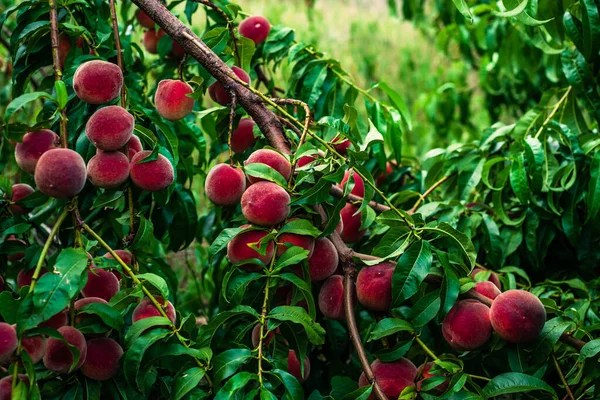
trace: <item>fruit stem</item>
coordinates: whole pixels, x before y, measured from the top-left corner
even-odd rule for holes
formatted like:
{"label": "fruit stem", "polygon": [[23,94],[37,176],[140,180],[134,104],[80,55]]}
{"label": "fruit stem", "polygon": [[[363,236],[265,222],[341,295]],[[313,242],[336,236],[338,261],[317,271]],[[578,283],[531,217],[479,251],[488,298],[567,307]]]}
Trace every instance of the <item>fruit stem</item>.
{"label": "fruit stem", "polygon": [[[62,81],[62,74],[60,62],[59,49],[58,21],[56,0],[49,0],[50,16],[52,53],[54,73],[55,73],[55,82]],[[60,134],[61,144],[63,148],[68,148],[67,119],[66,111],[63,107],[59,105],[60,117]]]}
{"label": "fruit stem", "polygon": [[428,355],[430,357],[435,360],[439,359],[438,358],[429,348],[419,337],[420,336],[415,336],[415,340],[419,345]]}

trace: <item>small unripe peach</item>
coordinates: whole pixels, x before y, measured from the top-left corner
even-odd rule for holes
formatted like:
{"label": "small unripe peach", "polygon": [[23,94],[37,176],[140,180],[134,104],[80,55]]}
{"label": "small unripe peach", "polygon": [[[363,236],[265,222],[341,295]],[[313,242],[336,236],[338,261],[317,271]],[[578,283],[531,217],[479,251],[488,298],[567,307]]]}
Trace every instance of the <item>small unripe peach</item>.
{"label": "small unripe peach", "polygon": [[232,151],[239,154],[245,152],[249,148],[256,142],[256,138],[253,133],[253,129],[256,123],[250,118],[242,118],[239,122],[237,128],[232,132],[231,139],[231,147]]}
{"label": "small unripe peach", "polygon": [[93,268],[87,271],[88,278],[87,282],[81,292],[85,297],[98,297],[108,301],[119,291],[120,286],[117,277],[109,271],[98,268]]}
{"label": "small unripe peach", "polygon": [[140,163],[139,162],[150,156],[152,151],[146,150],[139,152],[132,157],[130,164],[130,175],[131,179],[136,186],[142,189],[153,192],[163,190],[173,183],[174,179],[174,170],[169,160],[161,154],[158,154],[157,160]]}
{"label": "small unripe peach", "polygon": [[[163,316],[160,312],[148,297],[144,297],[138,305],[134,310],[132,316],[132,322],[134,323],[138,321],[146,318],[158,316]],[[161,306],[165,312],[169,320],[174,324],[176,320],[176,315],[174,307],[170,301],[166,301],[166,308],[165,305],[165,301],[162,297],[155,296],[155,298]]]}
{"label": "small unripe peach", "polygon": [[482,346],[491,338],[492,332],[492,326],[490,322],[490,309],[485,305],[475,300],[468,299],[459,301],[453,306],[444,319],[442,323],[442,333],[447,342],[454,348],[460,351],[474,350]]}
{"label": "small unripe peach", "polygon": [[120,149],[126,145],[131,139],[134,128],[135,121],[133,116],[122,107],[116,105],[104,107],[98,110],[91,116],[86,125],[86,134],[91,143],[96,147],[105,151],[115,151]]}
{"label": "small unripe peach", "polygon": [[[12,384],[13,376],[14,375],[10,374],[1,379],[0,380],[0,400],[12,400]],[[23,382],[27,385],[29,385],[29,379],[26,375],[22,374],[18,374],[18,379]]]}
{"label": "small unripe peach", "polygon": [[[31,186],[26,184],[20,183],[21,184],[16,184],[12,186],[12,191],[11,202],[17,202],[35,192],[35,191]],[[15,204],[10,204],[9,208],[13,214],[17,214],[26,215],[33,209],[22,206]]]}
{"label": "small unripe peach", "polygon": [[60,144],[60,139],[58,135],[52,131],[47,129],[43,129],[39,131],[26,133],[23,137],[22,142],[16,144],[15,151],[15,158],[17,163],[21,169],[28,173],[33,174],[39,159],[46,151],[58,147]]}
{"label": "small unripe peach", "polygon": [[101,60],[92,60],[84,63],[79,66],[76,71],[73,78],[73,87],[76,94],[83,101],[90,104],[102,104],[107,103],[119,97],[123,82],[123,75],[121,70],[117,65]]}
{"label": "small unripe peach", "polygon": [[164,79],[159,82],[155,96],[155,105],[158,112],[165,119],[173,121],[182,119],[190,113],[192,112],[194,105],[194,99],[186,95],[193,93],[193,90],[191,86],[185,82],[178,80]]}
{"label": "small unripe peach", "polygon": [[358,173],[348,170],[347,170],[342,181],[338,186],[343,190],[344,187],[350,179],[352,173],[352,181],[354,185],[350,193],[360,197],[364,197],[365,192],[363,179],[359,175]]}
{"label": "small unripe peach", "polygon": [[4,322],[0,322],[0,364],[10,359],[10,358],[16,349],[18,344],[18,340],[15,329],[10,325]]}
{"label": "small unripe peach", "polygon": [[107,380],[113,377],[119,371],[119,361],[123,354],[123,349],[117,342],[109,338],[95,338],[87,342],[87,353],[85,362],[82,366],[81,371],[87,377],[94,380],[101,381]]}
{"label": "small unripe peach", "polygon": [[[497,274],[493,272],[491,272],[490,276],[487,280],[495,284],[498,288],[498,289],[502,290],[502,286]],[[471,275],[475,280],[476,275],[482,272],[485,272],[486,270],[482,268],[476,268],[472,271]]]}
{"label": "small unripe peach", "polygon": [[252,40],[257,45],[265,41],[269,33],[271,27],[269,21],[265,17],[261,16],[252,16],[247,18],[241,22],[238,28],[240,35]]}
{"label": "small unripe peach", "polygon": [[100,188],[113,189],[122,185],[129,178],[129,161],[126,155],[117,151],[107,152],[109,151],[103,151],[92,157],[88,163],[87,168],[87,172],[88,178],[93,185]]}
{"label": "small unripe peach", "polygon": [[307,356],[304,359],[304,372],[305,373],[301,374],[301,366],[296,354],[294,350],[289,350],[288,357],[288,372],[292,375],[302,384],[308,377],[310,373],[310,361]]}
{"label": "small unripe peach", "polygon": [[207,175],[205,183],[205,191],[208,198],[217,205],[222,206],[230,206],[238,204],[246,188],[246,177],[241,169],[222,163],[214,166]]}
{"label": "small unripe peach", "polygon": [[243,194],[241,200],[242,212],[244,216],[249,222],[262,226],[273,226],[285,220],[288,216],[290,212],[290,197],[286,190],[274,183],[263,181],[251,185]]}
{"label": "small unripe peach", "polygon": [[[227,257],[232,264],[237,264],[247,260],[255,258],[267,265],[270,263],[273,257],[274,247],[273,241],[269,241],[267,245],[265,255],[260,254],[258,251],[250,247],[251,244],[261,248],[264,244],[264,239],[268,234],[268,232],[261,230],[250,230],[238,234],[227,244]],[[247,268],[250,269],[260,269],[260,267],[249,264]],[[243,225],[242,228],[248,227],[248,225]]]}
{"label": "small unripe peach", "polygon": [[[291,165],[285,156],[273,150],[267,149],[259,149],[251,154],[245,162],[244,164],[247,165],[255,163],[259,163],[264,164],[279,172],[287,181],[291,175]],[[252,183],[263,181],[263,179],[257,177],[249,176],[248,180]]]}
{"label": "small unripe peach", "polygon": [[395,267],[394,263],[385,262],[368,267],[363,267],[360,271],[357,277],[356,284],[357,296],[360,303],[366,308],[375,311],[386,311],[390,308],[392,299],[392,278]]}
{"label": "small unripe peach", "polygon": [[[60,374],[67,374],[69,371],[74,360],[73,355],[67,344],[60,340],[53,338],[48,338],[46,352],[43,358],[44,366],[51,371]],[[57,330],[69,344],[76,347],[80,353],[80,358],[74,369],[78,369],[82,366],[86,359],[87,351],[87,343],[82,333],[78,330],[70,326],[63,326]]]}
{"label": "small unripe peach", "polygon": [[315,240],[310,236],[284,232],[278,236],[277,241],[278,242],[277,249],[277,255],[280,256],[290,247],[295,246],[300,247],[304,249],[309,251],[308,258],[312,256],[315,246]]}
{"label": "small unripe peach", "polygon": [[136,16],[137,19],[140,24],[141,25],[146,28],[151,29],[155,28],[155,22],[141,9],[137,11]]}
{"label": "small unripe peach", "polygon": [[37,186],[41,192],[51,197],[58,198],[66,198],[75,196],[84,188],[87,174],[84,160],[78,153],[72,150],[63,148],[56,148],[45,152],[40,158],[36,167],[34,177]]}
{"label": "small unripe peach", "polygon": [[312,254],[308,261],[310,279],[314,282],[321,281],[329,277],[334,273],[338,266],[339,260],[338,252],[332,242],[326,238],[318,238],[314,244],[314,249]]}
{"label": "small unripe peach", "polygon": [[538,338],[544,326],[546,319],[546,312],[542,303],[538,297],[529,292],[522,290],[509,290],[498,295],[492,304],[490,312],[490,316],[491,324],[495,332],[503,339],[510,343],[523,344],[529,343]]}
{"label": "small unripe peach", "polygon": [[[209,87],[209,93],[214,100],[219,104],[224,106],[230,104],[231,100],[230,96],[225,89],[222,84],[217,81],[211,85],[215,87],[211,90]],[[234,66],[232,70],[237,77],[246,83],[250,85],[250,78],[248,74],[242,69],[238,67]]]}
{"label": "small unripe peach", "polygon": [[344,320],[345,318],[343,303],[344,292],[343,281],[343,277],[339,275],[333,275],[326,279],[319,292],[318,301],[319,308],[326,318],[340,320]]}
{"label": "small unripe peach", "polygon": [[[384,393],[389,399],[395,399],[406,387],[413,386],[418,372],[416,366],[409,360],[403,357],[396,361],[392,362],[382,362],[377,359],[370,365],[377,382]],[[358,387],[363,387],[369,385],[368,381],[363,372],[359,378]],[[371,393],[370,400],[376,398]]]}
{"label": "small unripe peach", "polygon": [[342,230],[340,234],[343,241],[347,243],[357,242],[363,237],[367,230],[361,230],[361,213],[357,213],[359,208],[352,204],[348,203],[340,212],[342,224]]}
{"label": "small unripe peach", "polygon": [[476,282],[476,285],[474,289],[476,292],[493,300],[502,293],[498,288],[493,282],[489,281],[484,281],[482,282]]}

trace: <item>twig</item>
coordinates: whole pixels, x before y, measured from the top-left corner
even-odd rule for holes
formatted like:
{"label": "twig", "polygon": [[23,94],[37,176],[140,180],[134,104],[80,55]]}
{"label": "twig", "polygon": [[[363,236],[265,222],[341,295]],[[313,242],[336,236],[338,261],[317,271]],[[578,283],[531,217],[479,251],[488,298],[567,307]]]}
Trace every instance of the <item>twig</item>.
{"label": "twig", "polygon": [[[51,32],[51,38],[53,62],[53,66],[55,74],[55,82],[62,81],[62,73],[60,64],[59,51],[58,26],[58,22],[56,0],[49,0]],[[60,110],[60,133],[61,143],[63,148],[68,148],[67,119],[66,110],[62,107]]]}
{"label": "twig", "polygon": [[572,399],[570,400],[575,400],[575,399],[571,390],[560,367],[559,363],[554,351],[552,351],[552,358],[554,362],[555,367],[564,386],[568,396]]}
{"label": "twig", "polygon": [[[118,23],[115,6],[115,0],[109,0],[109,5],[112,23],[113,33],[117,54],[117,63],[123,74],[124,72],[122,57],[122,51],[119,32]],[[121,105],[124,109],[126,105],[126,90],[125,85],[122,85],[121,90]]]}
{"label": "twig", "polygon": [[424,193],[423,193],[408,212],[411,215],[415,213],[419,206],[424,200],[426,198],[437,188],[442,184],[448,180],[456,174],[451,174],[444,177],[436,182]]}
{"label": "twig", "polygon": [[233,43],[234,53],[237,63],[241,67],[242,67],[241,63],[241,59],[239,55],[235,33],[232,22],[224,11],[217,6],[209,0],[193,0],[213,9],[219,14],[220,14],[222,18],[226,20],[227,26],[231,39]]}
{"label": "twig", "polygon": [[231,145],[232,136],[233,132],[233,123],[235,116],[236,112],[237,100],[237,96],[234,94],[232,94],[231,99],[230,110],[230,114],[228,130],[228,137],[227,141],[229,150],[230,165],[233,166],[233,151]]}
{"label": "twig", "polygon": [[552,118],[558,110],[565,99],[566,99],[570,92],[573,86],[569,86],[562,97],[559,100],[555,105],[553,109],[541,126],[535,136],[535,138],[538,138],[541,133],[542,133],[544,128],[546,125]]}
{"label": "twig", "polygon": [[[260,316],[259,317],[260,328],[259,333],[258,356],[258,373],[259,381],[262,388],[263,385],[263,369],[262,369],[264,337],[265,334],[264,329],[266,321],[266,316],[268,312],[267,308],[269,299],[270,273],[268,273],[266,281],[264,291],[264,297]],[[269,271],[272,271],[276,258],[276,254],[274,253],[270,262]]]}
{"label": "twig", "polygon": [[[376,202],[372,200],[368,204],[372,209],[379,213],[390,210],[390,207]],[[336,185],[332,185],[329,191],[332,196],[339,198],[343,198],[343,190]],[[347,202],[354,203],[360,202],[361,204],[364,199],[362,197],[352,194],[348,194],[346,197]]]}
{"label": "twig", "polygon": [[[268,90],[271,83],[264,71],[260,65],[256,65],[255,67],[255,71],[257,75],[258,81],[259,83],[262,82]],[[277,97],[277,91],[283,92],[283,89],[280,89],[274,86],[273,85],[270,89],[270,93],[272,97]]]}

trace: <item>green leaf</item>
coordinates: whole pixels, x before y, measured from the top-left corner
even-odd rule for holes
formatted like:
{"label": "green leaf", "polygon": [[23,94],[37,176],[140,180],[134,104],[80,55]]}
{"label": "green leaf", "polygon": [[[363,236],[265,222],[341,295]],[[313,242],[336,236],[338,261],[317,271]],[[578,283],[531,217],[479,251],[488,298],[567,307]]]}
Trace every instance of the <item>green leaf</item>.
{"label": "green leaf", "polygon": [[250,316],[256,321],[259,317],[258,313],[252,308],[248,306],[238,306],[228,311],[223,311],[218,314],[206,325],[201,326],[198,331],[198,344],[202,347],[210,347],[210,344],[215,333],[222,325],[233,320],[240,318]]}
{"label": "green leaf", "polygon": [[57,97],[58,107],[63,110],[66,106],[68,101],[68,96],[65,83],[61,80],[56,80],[55,83],[56,99]]}
{"label": "green leaf", "polygon": [[297,246],[293,246],[289,248],[278,258],[273,270],[275,272],[287,266],[298,264],[302,262],[303,260],[308,259],[309,251],[303,248]]}
{"label": "green leaf", "polygon": [[387,95],[388,95],[394,106],[400,113],[409,130],[412,130],[412,122],[410,113],[406,104],[403,98],[395,91],[388,85],[384,82],[379,82],[378,87],[385,91]]}
{"label": "green leaf", "polygon": [[133,323],[127,332],[125,336],[125,342],[127,346],[131,346],[138,338],[141,335],[147,331],[152,328],[158,327],[162,327],[170,325],[170,321],[166,318],[162,316],[155,316],[142,319]]}
{"label": "green leaf", "polygon": [[250,176],[259,178],[273,182],[284,188],[287,188],[287,182],[283,176],[279,172],[267,165],[262,163],[252,163],[244,165],[244,172]]}
{"label": "green leaf", "polygon": [[394,334],[398,332],[414,332],[414,329],[410,323],[404,320],[397,318],[385,318],[378,322],[374,329],[371,332],[368,341],[369,342],[380,339],[387,336]]}
{"label": "green leaf", "polygon": [[154,229],[153,224],[150,220],[146,219],[144,216],[139,216],[140,220],[138,229],[134,240],[131,246],[131,250],[136,250],[147,249],[150,245],[154,237],[153,233]]}
{"label": "green leaf", "polygon": [[305,235],[314,237],[318,237],[322,232],[314,226],[310,221],[303,219],[295,219],[286,223],[278,232],[279,236],[283,233],[292,233],[301,235]]}
{"label": "green leaf", "polygon": [[582,348],[579,355],[579,362],[583,361],[587,358],[595,357],[599,352],[600,354],[600,339],[594,339],[585,344]]}
{"label": "green leaf", "polygon": [[370,145],[374,143],[383,142],[384,138],[381,132],[376,128],[371,119],[368,119],[369,125],[369,131],[365,137],[363,142],[360,146],[360,151],[365,151]]}
{"label": "green leaf", "polygon": [[141,390],[141,380],[138,376],[144,355],[149,348],[155,343],[174,333],[170,329],[160,328],[156,328],[146,332],[131,343],[131,345],[124,355],[123,368],[123,372],[129,385]]}
{"label": "green leaf", "polygon": [[229,349],[214,357],[212,362],[213,366],[212,368],[213,374],[213,381],[215,385],[219,385],[221,381],[228,378],[237,372],[238,369],[252,358],[252,352],[248,349],[241,348],[239,349]]}
{"label": "green leaf", "polygon": [[535,377],[521,373],[515,372],[510,372],[501,374],[493,378],[483,389],[483,395],[487,399],[505,394],[531,392],[529,391],[540,390],[549,393],[555,400],[557,396],[553,388],[543,381]]}
{"label": "green leaf", "polygon": [[14,113],[28,104],[42,98],[50,99],[57,103],[57,100],[52,96],[45,92],[33,92],[24,94],[12,100],[8,105],[5,110],[4,117],[4,121],[8,121],[12,115]]}
{"label": "green leaf", "polygon": [[238,44],[237,46],[240,59],[240,68],[246,71],[250,71],[252,58],[255,52],[255,45],[254,41],[245,37],[241,36],[237,38]]}
{"label": "green leaf", "polygon": [[219,252],[227,246],[227,245],[236,235],[244,230],[243,228],[227,228],[222,231],[219,235],[213,242],[208,250],[209,256],[213,256]]}
{"label": "green leaf", "polygon": [[311,318],[303,308],[290,306],[278,306],[269,312],[268,317],[270,319],[281,321],[289,321],[303,326],[308,338],[310,342],[316,345],[319,345],[324,343],[325,330],[315,321]]}
{"label": "green leaf", "polygon": [[[528,2],[528,0],[524,0],[514,8],[504,12],[493,12],[495,16],[496,15],[500,17],[514,17],[520,14],[526,9]],[[509,6],[505,3],[507,3],[507,1],[503,0],[504,5],[508,10]],[[513,3],[516,1],[512,1],[509,3]]]}
{"label": "green leaf", "polygon": [[474,19],[474,17],[466,1],[467,0],[453,0],[453,2],[456,7],[460,13],[472,23]]}
{"label": "green leaf", "polygon": [[199,383],[204,376],[206,372],[205,370],[199,367],[193,367],[178,375],[175,381],[175,386],[174,399],[179,400],[185,396],[189,392],[194,388],[197,387]]}
{"label": "green leaf", "polygon": [[400,258],[394,270],[392,278],[392,306],[396,307],[417,293],[421,284],[429,272],[432,264],[432,257],[430,245],[427,241],[420,240],[413,243],[404,253]]}
{"label": "green leaf", "polygon": [[120,331],[123,328],[124,324],[123,318],[120,313],[109,305],[101,303],[90,303],[80,308],[76,313],[94,314],[101,318],[104,323],[112,328]]}
{"label": "green leaf", "polygon": [[461,251],[468,263],[468,266],[471,270],[475,265],[476,258],[477,254],[472,242],[467,235],[457,230],[447,223],[443,222],[436,227],[431,228],[429,227],[420,228],[424,231],[434,232],[452,239],[453,241]]}
{"label": "green leaf", "polygon": [[440,294],[439,289],[434,291],[430,292],[421,298],[411,309],[408,316],[411,322],[415,327],[419,327],[423,326],[429,322],[435,317],[439,310],[441,305]]}
{"label": "green leaf", "polygon": [[581,0],[580,5],[581,3],[580,9],[582,14],[583,36],[583,53],[586,59],[587,60],[591,61],[599,57],[600,41],[600,17],[598,9],[598,4],[593,0]]}
{"label": "green leaf", "polygon": [[588,183],[588,190],[586,198],[586,202],[588,213],[587,212],[586,222],[594,219],[600,209],[600,150],[599,152],[595,152],[590,166],[590,179]]}
{"label": "green leaf", "polygon": [[244,388],[251,380],[256,380],[258,379],[257,375],[249,372],[240,372],[227,381],[227,382],[219,391],[213,400],[228,400],[233,398],[237,398],[236,393],[240,390]]}
{"label": "green leaf", "polygon": [[138,274],[137,276],[140,280],[148,283],[159,291],[164,299],[169,299],[169,288],[167,282],[161,277],[155,274],[151,273],[144,273],[142,274]]}
{"label": "green leaf", "polygon": [[268,372],[273,375],[280,380],[286,389],[286,393],[285,398],[291,400],[297,399],[301,399],[305,398],[303,389],[301,385],[295,377],[286,371],[279,369],[274,369]]}

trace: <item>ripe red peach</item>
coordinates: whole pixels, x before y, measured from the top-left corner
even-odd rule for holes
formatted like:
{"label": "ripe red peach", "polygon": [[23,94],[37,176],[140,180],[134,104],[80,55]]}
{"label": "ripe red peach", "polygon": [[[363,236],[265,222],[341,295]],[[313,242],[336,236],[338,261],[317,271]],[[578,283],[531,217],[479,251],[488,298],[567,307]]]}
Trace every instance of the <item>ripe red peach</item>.
{"label": "ripe red peach", "polygon": [[[291,165],[286,157],[276,151],[268,149],[259,149],[251,154],[243,165],[247,165],[255,163],[259,163],[264,164],[272,168],[278,172],[287,180],[288,180],[291,174]],[[260,182],[265,180],[257,177],[249,176],[248,180],[252,183]]]}
{"label": "ripe red peach", "polygon": [[[488,280],[495,284],[498,288],[498,289],[502,290],[502,286],[497,274],[493,272],[492,272]],[[480,268],[476,268],[472,271],[471,275],[475,280],[476,275],[487,270]]]}
{"label": "ripe red peach", "polygon": [[84,312],[78,312],[81,308],[89,304],[97,303],[104,304],[109,304],[105,299],[98,297],[85,297],[78,300],[74,303],[74,309],[77,315],[75,318],[75,323],[77,324],[84,320],[89,314]]}
{"label": "ripe red peach", "polygon": [[326,238],[318,238],[314,243],[314,250],[308,261],[310,279],[314,282],[321,281],[329,277],[334,273],[338,266],[339,260],[338,252],[332,242]]}
{"label": "ripe red peach", "polygon": [[100,60],[92,60],[84,63],[79,66],[76,71],[73,78],[73,87],[76,94],[83,101],[90,104],[105,104],[119,97],[123,82],[123,75],[121,69],[115,64]]}
{"label": "ripe red peach", "polygon": [[0,322],[0,364],[1,364],[9,360],[16,349],[18,344],[18,340],[15,329],[10,325],[4,322]]}
{"label": "ripe red peach", "polygon": [[319,292],[318,301],[319,309],[326,318],[338,320],[344,320],[345,318],[343,303],[344,292],[343,281],[343,277],[339,275],[333,275],[326,279]]}
{"label": "ripe red peach", "polygon": [[66,307],[65,309],[54,315],[49,319],[38,325],[41,327],[45,327],[49,328],[58,329],[67,325],[69,321],[68,320],[68,311]]}
{"label": "ripe red peach", "polygon": [[253,135],[253,129],[256,123],[250,118],[242,118],[239,122],[237,128],[232,132],[231,139],[231,148],[234,153],[240,154],[244,152],[249,148],[255,143],[257,138]]}
{"label": "ripe red peach", "polygon": [[88,178],[93,185],[100,188],[113,189],[122,185],[129,178],[129,161],[126,155],[117,151],[103,151],[92,157],[88,163],[87,168],[87,172]]}
{"label": "ripe red peach", "polygon": [[376,175],[375,180],[376,185],[379,186],[383,185],[385,183],[386,179],[393,171],[393,167],[392,165],[396,166],[396,162],[392,161],[393,162],[387,162],[386,164],[386,168],[385,173],[381,172],[380,173]]}
{"label": "ripe red peach", "polygon": [[[35,270],[36,269],[32,268],[28,270],[24,269],[20,270],[17,276],[16,282],[19,289],[25,286],[30,286],[32,281],[33,275]],[[41,268],[38,278],[42,276],[49,271],[45,268]]]}
{"label": "ripe red peach", "polygon": [[[251,335],[251,339],[253,347],[255,348],[258,346],[260,338],[260,329],[261,325],[260,324],[256,324],[253,329]],[[275,332],[271,331],[268,331],[266,326],[265,325],[264,332],[266,333],[266,337],[263,340],[263,346],[268,346],[268,345],[274,337],[275,333],[279,333],[279,327]]]}
{"label": "ripe red peach", "polygon": [[205,183],[205,191],[208,198],[217,205],[222,206],[232,206],[238,204],[246,188],[246,178],[243,171],[228,164],[222,163],[214,166],[207,175]]}
{"label": "ripe red peach", "polygon": [[[425,380],[434,377],[441,376],[445,376],[445,374],[440,375],[430,373],[431,369],[435,364],[432,362],[428,362],[428,363],[421,365],[418,370],[421,378],[417,383],[417,387],[420,391]],[[432,391],[439,393],[443,393],[448,389],[450,381],[447,379],[435,387]]]}
{"label": "ripe red peach", "polygon": [[[35,190],[31,186],[27,184],[20,183],[12,186],[12,192],[11,201],[15,203],[32,194]],[[12,204],[8,207],[13,214],[18,214],[25,215],[29,213],[32,209],[16,204]]]}
{"label": "ripe red peach", "polygon": [[117,342],[109,338],[95,338],[87,342],[87,354],[85,362],[81,368],[82,374],[91,379],[98,381],[103,381],[112,378],[119,371],[119,361],[123,354],[123,349]]}
{"label": "ripe red peach", "polygon": [[319,156],[318,154],[312,154],[310,155],[302,156],[297,160],[296,165],[297,168],[301,168],[317,160]]}
{"label": "ripe red peach", "polygon": [[[0,380],[0,400],[12,400],[12,384],[13,376],[14,375],[10,374],[1,379]],[[26,375],[22,374],[18,374],[18,379],[23,382],[27,385],[29,385],[29,379]]]}
{"label": "ripe red peach", "polygon": [[277,241],[277,257],[281,256],[290,247],[295,246],[300,247],[304,249],[309,251],[308,257],[312,256],[315,245],[315,240],[311,236],[285,232],[278,236]]}
{"label": "ripe red peach", "polygon": [[340,212],[342,224],[342,230],[340,235],[343,241],[347,243],[351,243],[359,241],[365,234],[366,230],[361,230],[361,213],[357,213],[359,208],[352,204],[348,203]]}
{"label": "ripe red peach", "polygon": [[164,79],[159,82],[155,95],[155,105],[158,112],[165,119],[173,121],[182,119],[192,112],[194,105],[194,99],[187,95],[193,93],[193,90],[191,86],[185,82],[178,80]]}
{"label": "ripe red peach", "polygon": [[[250,247],[251,244],[260,247],[264,245],[264,239],[268,234],[268,232],[261,230],[250,230],[238,234],[227,244],[227,259],[233,264],[237,264],[250,259],[256,258],[268,266],[273,257],[274,247],[273,241],[268,242],[265,255],[261,255],[258,251]],[[247,268],[250,269],[259,270],[261,267],[249,264]],[[243,225],[242,228],[248,227],[250,225]]]}
{"label": "ripe red peach", "polygon": [[[68,374],[74,361],[73,355],[67,344],[60,340],[53,338],[48,338],[46,352],[43,358],[43,362],[46,368],[51,371],[60,374]],[[87,351],[87,345],[84,335],[78,330],[70,326],[63,326],[57,330],[63,337],[66,342],[78,349],[80,354],[80,359],[73,369],[78,369],[82,366],[86,359]]]}
{"label": "ripe red peach", "polygon": [[15,151],[15,158],[17,163],[21,169],[28,173],[33,174],[39,159],[45,152],[51,149],[56,148],[60,145],[60,139],[58,135],[52,131],[47,129],[43,129],[38,131],[26,133],[23,137],[22,142],[16,144]]}
{"label": "ripe red peach", "polygon": [[[114,251],[117,255],[125,264],[129,266],[133,266],[134,262],[134,257],[132,253],[130,251],[126,250],[116,249],[118,250],[114,250]],[[111,253],[106,252],[103,257],[111,259],[115,259],[114,258]]]}
{"label": "ripe red peach", "polygon": [[288,370],[287,372],[294,376],[302,384],[308,377],[310,373],[310,361],[307,356],[304,359],[304,372],[305,373],[301,374],[301,367],[300,362],[294,350],[289,350],[288,357]]}
{"label": "ripe red peach", "polygon": [[355,172],[350,171],[352,170],[347,170],[341,182],[338,186],[343,190],[344,187],[350,179],[352,173],[352,182],[354,185],[350,193],[360,197],[364,197],[365,192],[363,179]]}
{"label": "ripe red peach", "polygon": [[495,332],[503,339],[510,343],[523,344],[529,343],[535,340],[540,334],[544,326],[546,319],[546,312],[542,303],[538,297],[529,292],[522,290],[509,290],[497,296],[492,304],[490,312],[490,318],[491,324]]}
{"label": "ripe red peach", "polygon": [[492,332],[492,326],[490,322],[490,309],[485,305],[475,300],[468,299],[459,301],[453,306],[444,319],[442,323],[442,333],[447,342],[455,349],[461,351],[465,351],[474,350],[482,346],[491,338]]}
{"label": "ripe red peach", "polygon": [[120,288],[119,282],[116,276],[109,271],[98,268],[92,268],[87,272],[88,278],[87,283],[81,291],[82,295],[86,297],[98,297],[108,301],[116,294],[117,294]]}
{"label": "ripe red peach", "polygon": [[262,226],[273,226],[285,220],[288,216],[290,212],[290,197],[287,191],[279,185],[269,182],[263,181],[254,184],[247,188],[241,199],[242,212],[244,216],[249,222]]}
{"label": "ripe red peach", "polygon": [[[418,372],[416,366],[409,360],[403,357],[396,361],[392,362],[382,362],[377,359],[370,365],[376,380],[384,393],[389,399],[395,399],[406,387],[413,386]],[[360,388],[370,384],[363,372],[359,378],[358,384]],[[369,399],[375,399],[372,393]]]}
{"label": "ripe red peach", "polygon": [[[209,94],[211,94],[211,98],[219,104],[224,106],[228,105],[231,101],[231,99],[228,93],[225,89],[222,84],[217,81],[211,85],[214,89],[209,89]],[[242,69],[238,67],[234,66],[232,70],[237,77],[246,83],[250,85],[250,78],[248,74]]]}
{"label": "ripe red peach", "polygon": [[484,281],[482,282],[476,282],[476,286],[474,288],[475,292],[476,292],[493,300],[502,293],[498,288],[493,282],[489,281]]}
{"label": "ripe red peach", "polygon": [[[28,354],[31,359],[32,363],[35,364],[41,361],[45,353],[46,349],[46,343],[47,339],[41,335],[34,336],[22,337],[22,347],[24,351]],[[13,324],[13,329],[15,327]]]}
{"label": "ripe red peach", "polygon": [[[134,323],[140,320],[151,317],[161,316],[160,312],[152,302],[151,300],[146,297],[143,298],[133,312],[132,317],[132,322]],[[155,298],[162,307],[166,314],[169,320],[174,324],[176,320],[176,315],[174,307],[170,301],[166,301],[166,308],[165,305],[165,301],[162,297],[155,296]]]}
{"label": "ripe red peach", "polygon": [[58,49],[59,65],[62,70],[65,64],[66,59],[72,47],[71,41],[68,35],[61,33],[58,37]]}
{"label": "ripe red peach", "polygon": [[269,21],[265,17],[261,16],[252,16],[243,20],[240,24],[238,28],[240,35],[247,38],[252,40],[257,45],[265,41],[269,33],[271,27]]}
{"label": "ripe red peach", "polygon": [[57,148],[46,151],[40,158],[36,167],[34,177],[37,186],[39,190],[50,197],[59,198],[68,198],[77,195],[84,188],[87,175],[86,166],[82,157],[76,152],[72,150],[63,148]]}
{"label": "ripe red peach", "polygon": [[141,142],[138,136],[134,134],[133,134],[130,139],[128,143],[128,149],[129,151],[128,154],[130,160],[134,155],[143,150],[143,147]]}
{"label": "ripe red peach", "polygon": [[155,28],[155,22],[141,9],[137,11],[136,16],[137,19],[140,24],[141,25],[146,28],[151,29]]}
{"label": "ripe red peach", "polygon": [[126,145],[131,139],[134,128],[135,121],[133,116],[126,110],[122,107],[114,105],[101,108],[91,116],[86,125],[86,134],[91,143],[96,147],[104,151],[115,151],[120,149]]}
{"label": "ripe red peach", "polygon": [[156,160],[147,162],[138,163],[151,155],[152,151],[145,150],[139,152],[132,157],[130,164],[130,176],[133,183],[140,188],[151,192],[163,190],[173,183],[174,179],[174,170],[170,161],[160,153]]}
{"label": "ripe red peach", "polygon": [[340,137],[335,137],[332,141],[333,146],[334,148],[339,154],[344,156],[347,155],[347,151],[351,146],[352,144],[349,139],[344,138]]}
{"label": "ripe red peach", "polygon": [[357,296],[360,303],[366,308],[373,311],[386,311],[390,308],[392,299],[392,277],[395,267],[394,263],[384,262],[376,265],[363,267],[357,276],[356,285]]}

